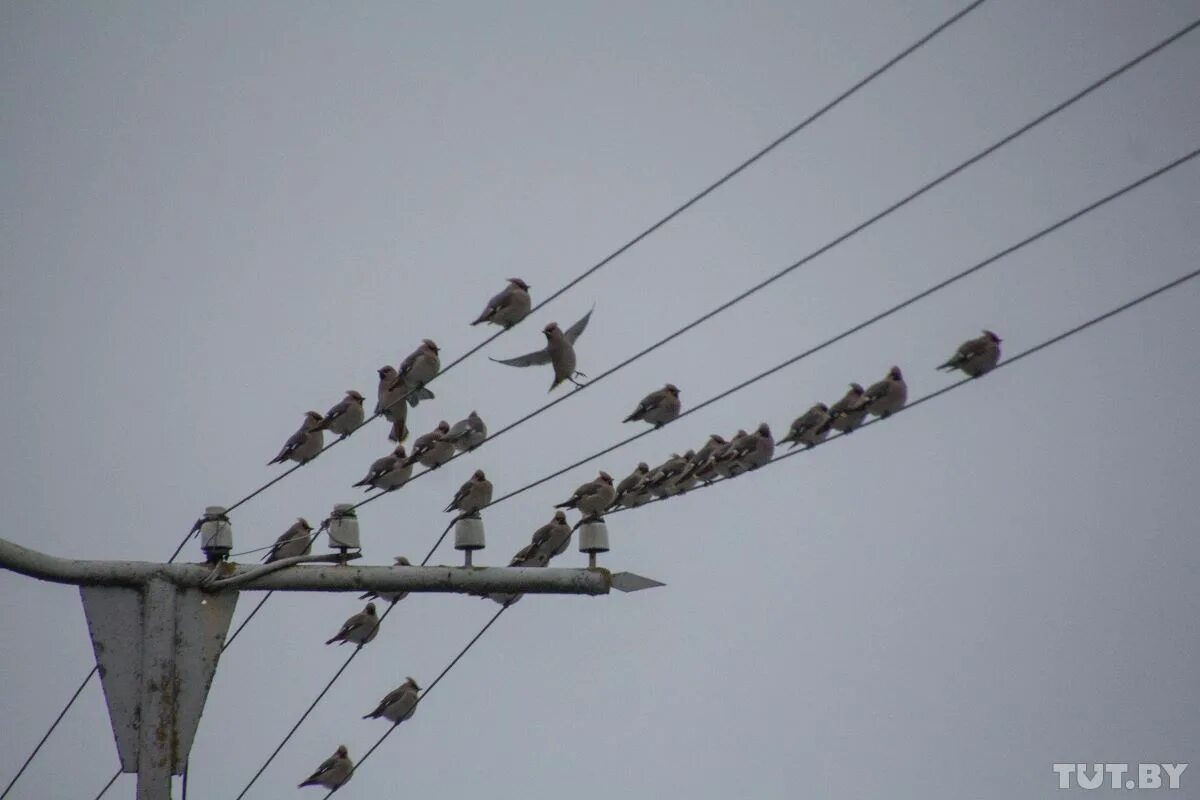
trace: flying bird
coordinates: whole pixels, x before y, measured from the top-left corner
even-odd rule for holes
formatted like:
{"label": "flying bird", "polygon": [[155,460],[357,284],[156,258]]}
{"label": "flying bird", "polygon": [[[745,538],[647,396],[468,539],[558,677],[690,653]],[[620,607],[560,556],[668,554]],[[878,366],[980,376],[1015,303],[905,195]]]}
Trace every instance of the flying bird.
{"label": "flying bird", "polygon": [[323,434],[320,428],[324,416],[314,411],[308,411],[302,425],[287,441],[279,453],[267,465],[281,463],[288,460],[303,464],[313,459],[323,448]]}
{"label": "flying bird", "polygon": [[472,326],[484,323],[495,324],[507,329],[515,325],[525,318],[531,311],[531,299],[528,292],[529,286],[525,281],[519,278],[509,278],[505,289],[490,299],[483,312],[471,324]]}
{"label": "flying bird", "polygon": [[348,642],[355,644],[360,647],[374,639],[378,631],[379,620],[374,603],[369,602],[363,611],[355,614],[348,618],[336,635],[327,641],[326,645],[336,642],[340,645]]}
{"label": "flying bird", "polygon": [[410,478],[412,473],[412,464],[406,464],[406,453],[403,445],[398,445],[393,452],[374,461],[365,477],[352,485],[356,487],[365,486],[367,491],[374,489],[389,491],[402,487]]}
{"label": "flying bird", "polygon": [[1001,339],[991,331],[983,330],[982,335],[962,343],[951,358],[937,368],[941,370],[952,371],[957,369],[974,379],[994,369],[1001,356]]}
{"label": "flying bird", "polygon": [[627,423],[633,421],[645,421],[659,428],[678,417],[681,409],[680,390],[672,384],[668,383],[663,388],[650,393],[644,397],[633,412],[622,421]]}
{"label": "flying bird", "polygon": [[557,323],[551,322],[542,330],[548,342],[543,349],[514,358],[501,360],[491,359],[497,363],[518,367],[526,367],[551,363],[554,371],[554,379],[550,388],[550,392],[566,380],[581,386],[575,379],[576,375],[587,377],[582,373],[577,371],[574,344],[587,326],[591,313],[591,310],[564,332],[559,327]]}
{"label": "flying bird", "polygon": [[313,528],[305,518],[301,517],[282,534],[278,538],[263,560],[266,564],[286,558],[308,555],[311,550]]}
{"label": "flying bird", "polygon": [[403,388],[402,393],[409,405],[416,407],[420,400],[434,399],[433,393],[424,386],[440,372],[439,348],[431,339],[424,339],[417,349],[404,359],[397,371],[393,385],[388,389]]}
{"label": "flying bird", "polygon": [[851,383],[846,394],[829,408],[830,425],[833,429],[845,433],[850,433],[861,424],[866,415],[866,411],[864,399],[865,391],[859,383]]}
{"label": "flying bird", "polygon": [[863,404],[866,412],[884,419],[905,406],[907,395],[907,388],[899,367],[892,366],[886,377],[868,388],[863,398]]}
{"label": "flying bird", "polygon": [[459,511],[461,516],[467,516],[477,513],[491,502],[493,491],[493,485],[486,477],[483,470],[476,470],[471,477],[460,488],[444,512]]}
{"label": "flying bird", "polygon": [[404,465],[411,467],[414,463],[419,463],[430,469],[435,469],[450,460],[454,455],[455,449],[453,444],[443,441],[442,437],[449,431],[449,424],[442,419],[434,430],[420,437],[414,442],[411,455],[404,461]]}
{"label": "flying bird", "polygon": [[779,444],[790,443],[790,449],[802,444],[808,447],[812,447],[824,440],[828,433],[830,426],[830,419],[829,408],[823,403],[817,403],[802,415],[794,420],[786,437],[780,440]]}
{"label": "flying bird", "polygon": [[[359,597],[360,600],[369,600],[380,599],[393,605],[408,596],[408,591],[392,592],[379,592],[369,591]],[[394,566],[401,567],[413,566],[406,556],[396,556],[394,559]]]}
{"label": "flying bird", "polygon": [[601,470],[595,480],[579,486],[568,500],[556,505],[555,508],[573,508],[579,510],[585,520],[598,518],[611,504],[616,494],[611,475]]}
{"label": "flying bird", "polygon": [[320,424],[321,429],[328,430],[344,438],[352,433],[363,424],[365,418],[364,405],[364,396],[356,390],[348,390],[345,397],[331,408],[326,414]]}
{"label": "flying bird", "polygon": [[441,437],[441,441],[448,442],[454,445],[455,449],[461,452],[476,449],[487,437],[487,426],[474,409],[466,418],[457,422]]}
{"label": "flying bird", "polygon": [[298,788],[309,786],[318,786],[335,790],[344,785],[351,778],[354,766],[348,755],[348,750],[345,745],[339,745],[334,754],[320,765],[315,772],[300,784]]}
{"label": "flying bird", "polygon": [[404,683],[386,695],[378,704],[374,710],[363,716],[363,719],[372,719],[385,718],[393,723],[398,724],[413,717],[418,702],[420,689],[417,683],[412,677],[408,677]]}

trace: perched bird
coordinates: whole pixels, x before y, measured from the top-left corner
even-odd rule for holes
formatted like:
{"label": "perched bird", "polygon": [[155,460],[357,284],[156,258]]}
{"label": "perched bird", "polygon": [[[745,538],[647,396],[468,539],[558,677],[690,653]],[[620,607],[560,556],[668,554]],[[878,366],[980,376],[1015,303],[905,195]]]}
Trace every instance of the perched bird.
{"label": "perched bird", "polygon": [[279,453],[268,464],[282,463],[289,460],[302,464],[306,463],[316,456],[323,448],[323,434],[320,427],[324,417],[316,411],[308,411],[302,425],[287,441]]}
{"label": "perched bird", "polygon": [[525,555],[526,560],[536,553],[544,555],[547,563],[554,557],[562,554],[568,547],[572,533],[572,528],[567,522],[566,513],[558,509],[550,522],[537,529],[532,535],[530,544],[527,549],[531,548],[530,552]]}
{"label": "perched bird", "polygon": [[1002,340],[994,333],[983,329],[982,336],[962,342],[953,356],[941,365],[937,369],[950,371],[958,369],[973,379],[992,370],[998,364],[1001,354],[1000,344]]}
{"label": "perched bird", "polygon": [[263,559],[266,564],[286,558],[308,555],[311,550],[313,527],[301,516],[282,534],[278,538],[268,553]]}
{"label": "perched bird", "polygon": [[671,480],[671,488],[673,494],[683,494],[695,486],[698,481],[692,468],[695,463],[696,457],[695,450],[689,449],[682,456],[687,462],[682,472]]}
{"label": "perched bird", "polygon": [[441,420],[433,431],[417,438],[413,445],[412,454],[402,463],[410,467],[417,462],[430,469],[435,469],[448,461],[453,457],[455,449],[453,444],[443,441],[442,437],[450,430],[447,421]]}
{"label": "perched bird", "polygon": [[877,382],[868,388],[863,398],[865,408],[868,413],[885,419],[905,405],[907,396],[907,388],[899,367],[893,366],[883,380]]}
{"label": "perched bird", "polygon": [[[408,596],[408,591],[392,592],[377,592],[369,591],[360,596],[359,599],[364,600],[369,600],[380,599],[393,605]],[[394,559],[394,566],[412,566],[411,562],[404,556],[396,556]]]}
{"label": "perched bird", "polygon": [[348,390],[345,397],[331,408],[324,417],[320,425],[320,429],[329,430],[343,437],[347,436],[363,424],[365,418],[364,405],[364,396],[355,390]]}
{"label": "perched bird", "polygon": [[678,417],[681,409],[680,390],[672,384],[668,383],[663,388],[650,393],[643,398],[637,407],[623,422],[644,421],[652,424],[655,428],[659,428]]}
{"label": "perched bird", "polygon": [[477,513],[491,502],[493,491],[493,485],[486,477],[483,470],[476,470],[471,477],[460,488],[450,503],[444,510],[445,512],[458,511],[463,516],[467,516]]}
{"label": "perched bird", "polygon": [[616,494],[612,504],[612,508],[623,507],[635,507],[643,504],[649,500],[651,495],[644,487],[645,482],[650,473],[650,468],[646,462],[640,462],[631,473],[616,485]]}
{"label": "perched bird", "polygon": [[616,493],[611,476],[604,471],[600,471],[597,479],[582,485],[576,489],[572,496],[562,503],[556,505],[555,508],[573,508],[579,510],[583,515],[584,519],[598,518],[611,505]]}
{"label": "perched bird", "polygon": [[377,719],[383,717],[395,724],[398,724],[413,717],[418,702],[420,689],[417,683],[412,677],[408,677],[404,683],[383,697],[374,710],[365,715],[362,719]]}
{"label": "perched bird", "polygon": [[691,465],[691,459],[695,453],[685,456],[674,452],[666,461],[651,471],[645,482],[645,487],[656,497],[663,498],[675,494],[674,480],[683,475]]}
{"label": "perched bird", "polygon": [[850,433],[859,426],[866,415],[866,411],[864,398],[865,392],[862,386],[857,383],[851,383],[849,389],[843,397],[829,408],[830,426],[834,429],[844,433]]}
{"label": "perched bird", "polygon": [[440,372],[439,348],[431,339],[424,339],[419,347],[404,359],[399,368],[394,382],[390,389],[402,388],[404,396],[409,405],[416,407],[420,400],[433,399],[435,395],[424,386]]}
{"label": "perched bird", "polygon": [[457,422],[441,437],[441,441],[448,442],[454,445],[459,452],[472,450],[480,445],[487,437],[487,426],[474,409],[466,418]]}
{"label": "perched bird", "polygon": [[484,323],[495,324],[507,329],[524,319],[531,311],[531,299],[528,292],[529,286],[525,281],[519,278],[509,278],[505,289],[490,299],[484,310],[475,321],[471,322],[472,326]]}
{"label": "perched bird", "polygon": [[406,463],[406,453],[403,445],[398,445],[393,452],[374,461],[365,477],[353,485],[354,487],[365,486],[367,491],[374,489],[389,491],[402,487],[410,478],[412,473],[412,465]]}
{"label": "perched bird", "polygon": [[354,766],[348,755],[348,750],[345,745],[339,745],[334,754],[323,762],[312,775],[300,784],[298,788],[302,788],[306,786],[319,786],[329,789],[338,789],[350,779]]}
{"label": "perched bird", "polygon": [[715,472],[721,477],[726,478],[734,477],[745,470],[741,461],[754,446],[754,436],[743,429],[739,429],[729,442],[714,459]]}
{"label": "perched bird", "polygon": [[794,420],[786,437],[780,440],[779,444],[790,443],[789,449],[802,444],[808,447],[814,446],[825,439],[828,433],[830,425],[830,419],[829,408],[823,403],[817,403],[802,415]]}
{"label": "perched bird", "polygon": [[355,614],[348,618],[336,635],[327,641],[326,646],[335,642],[340,644],[347,643],[353,643],[361,647],[375,638],[378,631],[379,621],[374,603],[369,602],[363,611]]}
{"label": "perched bird", "polygon": [[718,449],[725,447],[728,443],[723,437],[718,434],[711,434],[704,444],[696,453],[692,462],[698,465],[709,459]]}
{"label": "perched bird", "polygon": [[774,454],[775,443],[768,424],[764,422],[760,424],[753,435],[752,447],[743,459],[743,464],[747,470],[756,469],[770,462]]}
{"label": "perched bird", "polygon": [[406,422],[408,405],[404,402],[405,390],[403,386],[396,386],[397,372],[393,367],[386,365],[378,369],[379,383],[377,393],[377,402],[374,413],[382,415],[392,423],[392,429],[388,436],[392,441],[401,442],[407,439],[408,433]]}
{"label": "perched bird", "polygon": [[717,434],[712,434],[702,447],[695,455],[684,479],[693,485],[697,480],[709,485],[718,475],[716,468],[716,459],[729,448],[729,442]]}
{"label": "perched bird", "polygon": [[564,332],[554,321],[550,323],[542,330],[548,341],[546,347],[540,350],[510,359],[501,360],[490,359],[498,363],[516,367],[526,367],[535,365],[552,364],[554,371],[554,379],[550,388],[550,392],[565,381],[570,381],[577,386],[581,385],[573,378],[577,375],[587,377],[576,370],[576,358],[574,344],[587,326],[591,312],[591,310]]}
{"label": "perched bird", "polygon": [[547,566],[549,562],[549,558],[545,553],[539,552],[533,544],[530,544],[518,551],[509,562],[509,567],[526,567],[539,568]]}

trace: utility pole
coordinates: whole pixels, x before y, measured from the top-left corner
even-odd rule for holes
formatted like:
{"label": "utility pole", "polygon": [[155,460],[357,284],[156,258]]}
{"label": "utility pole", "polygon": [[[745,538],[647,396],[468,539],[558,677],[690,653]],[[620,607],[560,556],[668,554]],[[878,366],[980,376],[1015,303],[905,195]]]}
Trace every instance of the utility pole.
{"label": "utility pole", "polygon": [[468,555],[466,566],[353,566],[346,562],[357,558],[357,519],[350,530],[336,524],[329,527],[330,544],[342,552],[288,558],[262,565],[238,565],[224,560],[232,546],[232,532],[222,510],[210,508],[199,531],[208,562],[170,564],[129,561],[83,561],[55,557],[0,539],[0,566],[36,579],[79,586],[123,773],[138,773],[137,800],[170,800],[171,776],[183,773],[240,591],[274,591],[464,593],[476,595],[559,594],[603,595],[613,589],[633,591],[663,584],[629,573],[614,574],[594,566],[584,569],[537,567],[471,567],[469,554],[483,545],[479,519],[464,520],[455,544]]}

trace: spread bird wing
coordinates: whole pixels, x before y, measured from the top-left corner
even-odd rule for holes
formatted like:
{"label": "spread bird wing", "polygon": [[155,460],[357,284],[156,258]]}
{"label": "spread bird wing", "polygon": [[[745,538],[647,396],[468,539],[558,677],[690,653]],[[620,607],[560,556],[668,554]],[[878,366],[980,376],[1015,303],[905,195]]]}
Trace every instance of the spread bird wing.
{"label": "spread bird wing", "polygon": [[509,359],[498,359],[490,358],[494,362],[510,366],[519,367],[524,367],[548,364],[552,361],[548,348],[544,348],[540,350]]}
{"label": "spread bird wing", "polygon": [[564,336],[570,343],[574,344],[584,331],[588,324],[593,308],[579,320],[564,331]]}

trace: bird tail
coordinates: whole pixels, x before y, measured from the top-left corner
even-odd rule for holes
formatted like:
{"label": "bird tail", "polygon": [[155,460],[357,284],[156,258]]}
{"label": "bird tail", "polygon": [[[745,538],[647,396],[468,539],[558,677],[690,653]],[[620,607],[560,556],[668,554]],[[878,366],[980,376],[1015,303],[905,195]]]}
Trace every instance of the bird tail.
{"label": "bird tail", "polygon": [[367,486],[370,482],[370,477],[361,480],[353,484],[352,483],[352,488],[356,488],[362,486]]}
{"label": "bird tail", "polygon": [[939,370],[945,370],[947,371],[955,369],[955,359],[951,359],[936,368]]}
{"label": "bird tail", "polygon": [[631,414],[622,421],[625,423],[631,422],[636,421],[636,412]]}
{"label": "bird tail", "polygon": [[406,399],[410,406],[416,407],[421,400],[429,400],[434,399],[435,395],[429,390],[422,386],[408,394]]}
{"label": "bird tail", "polygon": [[798,439],[786,439],[780,442],[780,444],[786,442],[790,442],[789,450],[795,449],[794,448],[802,443]]}
{"label": "bird tail", "polygon": [[334,636],[334,637],[326,641],[325,644],[328,645],[332,644],[339,641],[339,637],[338,636]]}

